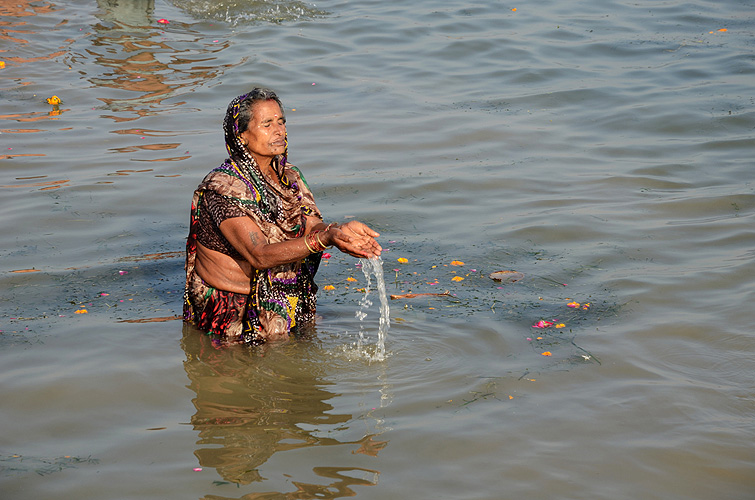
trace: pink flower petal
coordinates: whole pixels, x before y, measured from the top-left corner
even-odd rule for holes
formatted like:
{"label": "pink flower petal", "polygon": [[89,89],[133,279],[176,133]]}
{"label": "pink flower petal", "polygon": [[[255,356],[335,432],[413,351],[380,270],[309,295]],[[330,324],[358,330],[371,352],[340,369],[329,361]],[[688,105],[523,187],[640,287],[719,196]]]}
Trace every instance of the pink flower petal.
{"label": "pink flower petal", "polygon": [[549,321],[541,320],[540,321],[531,327],[536,328],[547,328],[553,325],[554,323]]}

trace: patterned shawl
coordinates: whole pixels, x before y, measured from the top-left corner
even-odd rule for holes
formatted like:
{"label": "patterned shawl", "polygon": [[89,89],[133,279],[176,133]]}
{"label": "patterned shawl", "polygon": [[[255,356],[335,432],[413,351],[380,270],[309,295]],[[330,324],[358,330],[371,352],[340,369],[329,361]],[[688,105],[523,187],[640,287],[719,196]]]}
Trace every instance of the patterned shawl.
{"label": "patterned shawl", "polygon": [[[273,160],[273,170],[278,173],[280,186],[276,186],[266,180],[255,160],[240,140],[238,127],[238,108],[245,95],[233,99],[224,120],[225,143],[229,156],[219,167],[212,170],[199,185],[193,196],[191,211],[191,224],[186,254],[187,289],[196,258],[198,215],[204,193],[209,190],[216,192],[242,209],[259,227],[270,244],[304,236],[305,231],[305,216],[313,216],[322,219],[306,180],[298,168],[287,163],[287,152]],[[251,291],[248,315],[253,327],[258,330],[267,330],[269,334],[278,335],[283,331],[288,332],[296,323],[309,321],[314,318],[317,287],[314,282],[314,276],[319,265],[321,253],[311,255],[299,262],[279,266],[265,270],[255,270],[251,282]],[[194,321],[196,312],[190,307],[185,312],[185,320]]]}

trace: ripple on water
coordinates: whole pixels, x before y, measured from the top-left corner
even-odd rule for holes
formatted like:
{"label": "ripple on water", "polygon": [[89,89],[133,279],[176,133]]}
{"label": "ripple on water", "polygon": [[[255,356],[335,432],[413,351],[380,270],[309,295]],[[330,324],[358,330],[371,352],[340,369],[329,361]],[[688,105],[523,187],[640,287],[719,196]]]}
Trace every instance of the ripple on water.
{"label": "ripple on water", "polygon": [[228,22],[234,25],[250,23],[280,23],[320,17],[328,15],[326,11],[318,9],[312,3],[295,0],[250,0],[241,2],[233,0],[172,0],[173,4],[199,19],[211,19]]}

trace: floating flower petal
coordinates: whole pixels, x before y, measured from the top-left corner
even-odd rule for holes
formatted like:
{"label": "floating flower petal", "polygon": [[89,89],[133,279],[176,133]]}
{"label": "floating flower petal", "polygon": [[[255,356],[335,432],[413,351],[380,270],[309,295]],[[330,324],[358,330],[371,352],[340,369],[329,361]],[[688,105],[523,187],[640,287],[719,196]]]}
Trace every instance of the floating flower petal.
{"label": "floating flower petal", "polygon": [[401,257],[402,258],[398,258],[397,261],[402,264],[404,264],[408,263],[408,259]]}
{"label": "floating flower petal", "polygon": [[452,267],[453,266],[463,266],[464,264],[464,262],[456,260],[455,260],[451,262]]}
{"label": "floating flower petal", "polygon": [[464,280],[464,277],[458,276],[456,276],[452,278],[452,281],[460,282],[460,281]]}
{"label": "floating flower petal", "polygon": [[335,287],[332,285],[327,285],[322,288],[326,291],[335,290]]}
{"label": "floating flower petal", "polygon": [[550,351],[546,351],[542,353],[540,353],[544,356],[552,356],[552,353]]}
{"label": "floating flower petal", "polygon": [[534,328],[547,328],[553,325],[554,323],[550,321],[540,320],[539,322],[534,325],[531,326]]}

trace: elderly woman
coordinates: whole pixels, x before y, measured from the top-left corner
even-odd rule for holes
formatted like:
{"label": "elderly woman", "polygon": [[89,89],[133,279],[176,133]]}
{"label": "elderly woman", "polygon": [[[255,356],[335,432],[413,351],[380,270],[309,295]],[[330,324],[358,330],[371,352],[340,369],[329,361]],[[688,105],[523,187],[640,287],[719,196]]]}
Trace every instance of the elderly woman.
{"label": "elderly woman", "polygon": [[314,321],[317,288],[314,278],[324,250],[332,245],[348,255],[367,258],[379,256],[382,249],[375,239],[379,234],[357,220],[342,225],[324,222],[302,173],[287,161],[286,119],[280,100],[272,90],[256,88],[247,94],[237,97],[229,104],[224,121],[225,143],[230,158],[207,175],[194,193],[191,210],[190,234],[187,241],[184,319],[202,330],[220,336],[229,343],[261,344],[267,341],[287,339],[292,328]]}

